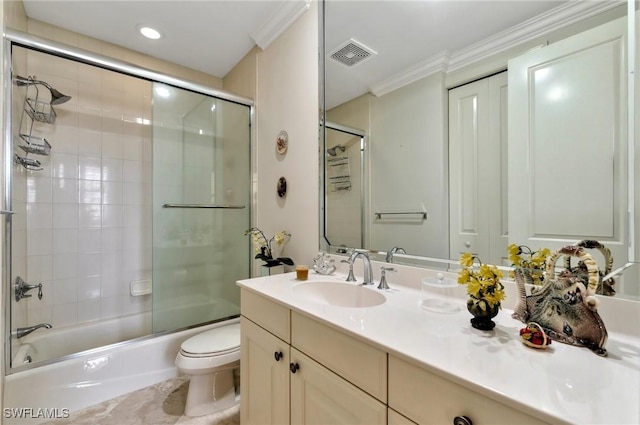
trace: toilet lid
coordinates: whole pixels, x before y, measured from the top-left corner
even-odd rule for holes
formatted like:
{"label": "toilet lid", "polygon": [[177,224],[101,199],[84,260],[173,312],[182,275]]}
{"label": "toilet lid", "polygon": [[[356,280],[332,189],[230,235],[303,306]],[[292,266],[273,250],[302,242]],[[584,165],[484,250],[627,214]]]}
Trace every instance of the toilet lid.
{"label": "toilet lid", "polygon": [[198,355],[218,353],[232,351],[239,348],[240,344],[240,323],[226,325],[203,332],[192,337],[183,342],[180,349],[185,353]]}

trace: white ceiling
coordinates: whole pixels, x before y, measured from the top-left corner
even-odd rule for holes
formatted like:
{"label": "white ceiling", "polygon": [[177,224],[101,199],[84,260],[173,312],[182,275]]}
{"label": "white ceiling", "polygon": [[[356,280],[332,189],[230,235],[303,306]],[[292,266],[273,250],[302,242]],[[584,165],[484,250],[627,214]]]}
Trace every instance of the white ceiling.
{"label": "white ceiling", "polygon": [[[306,5],[309,0],[157,0],[149,1],[125,0],[24,0],[26,13],[29,17],[191,68],[222,78],[257,44],[263,48],[303,12],[300,5]],[[327,59],[327,87],[327,105],[334,106],[368,91],[373,91],[417,64],[438,60],[447,62],[459,52],[471,45],[567,2],[563,1],[528,0],[511,1],[461,0],[381,0],[327,0],[326,5],[327,27],[326,48],[329,52],[351,37],[376,51],[376,57],[350,68]],[[136,31],[139,25],[153,26],[164,34],[160,40],[147,40]]]}

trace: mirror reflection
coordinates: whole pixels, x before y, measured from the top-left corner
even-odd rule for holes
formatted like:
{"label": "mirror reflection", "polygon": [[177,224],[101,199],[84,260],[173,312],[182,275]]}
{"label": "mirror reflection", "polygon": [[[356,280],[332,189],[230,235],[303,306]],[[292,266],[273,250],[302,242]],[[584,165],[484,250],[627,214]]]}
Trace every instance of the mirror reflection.
{"label": "mirror reflection", "polygon": [[[395,255],[395,262],[427,264],[423,259],[440,259],[456,263],[462,252],[473,252],[485,262],[510,266],[508,244],[525,245],[533,250],[544,248],[554,249],[585,239],[597,239],[611,251],[615,269],[625,268],[624,278],[616,281],[617,296],[638,298],[638,270],[633,247],[638,238],[633,181],[637,166],[629,158],[636,149],[629,146],[627,86],[627,5],[623,2],[498,2],[329,1],[324,2],[325,58],[325,112],[327,127],[325,136],[324,241],[336,252],[355,247],[385,253],[397,245],[408,253]],[[598,252],[592,253],[598,262],[604,261]]]}

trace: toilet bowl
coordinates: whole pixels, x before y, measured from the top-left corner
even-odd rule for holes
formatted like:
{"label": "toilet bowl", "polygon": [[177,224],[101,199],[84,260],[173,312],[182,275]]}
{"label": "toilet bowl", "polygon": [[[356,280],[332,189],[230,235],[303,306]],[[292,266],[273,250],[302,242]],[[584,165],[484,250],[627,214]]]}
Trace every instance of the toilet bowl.
{"label": "toilet bowl", "polygon": [[185,408],[185,416],[200,416],[216,412],[237,405],[240,396],[236,392],[236,386],[234,382],[234,370],[240,368],[240,323],[234,323],[215,328],[193,336],[182,343],[180,351],[176,357],[175,364],[181,373],[188,375],[190,379]]}

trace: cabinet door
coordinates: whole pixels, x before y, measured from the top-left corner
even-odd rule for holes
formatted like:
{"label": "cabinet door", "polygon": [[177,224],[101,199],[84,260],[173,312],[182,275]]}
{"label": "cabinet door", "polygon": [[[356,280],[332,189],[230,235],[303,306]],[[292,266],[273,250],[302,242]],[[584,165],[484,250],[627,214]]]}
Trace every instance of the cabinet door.
{"label": "cabinet door", "polygon": [[286,343],[242,316],[241,321],[241,424],[246,425],[252,425],[289,424],[289,347]]}
{"label": "cabinet door", "polygon": [[298,425],[359,425],[385,425],[387,421],[386,406],[372,397],[295,349],[291,347],[291,362],[294,366],[291,371],[291,423]]}

